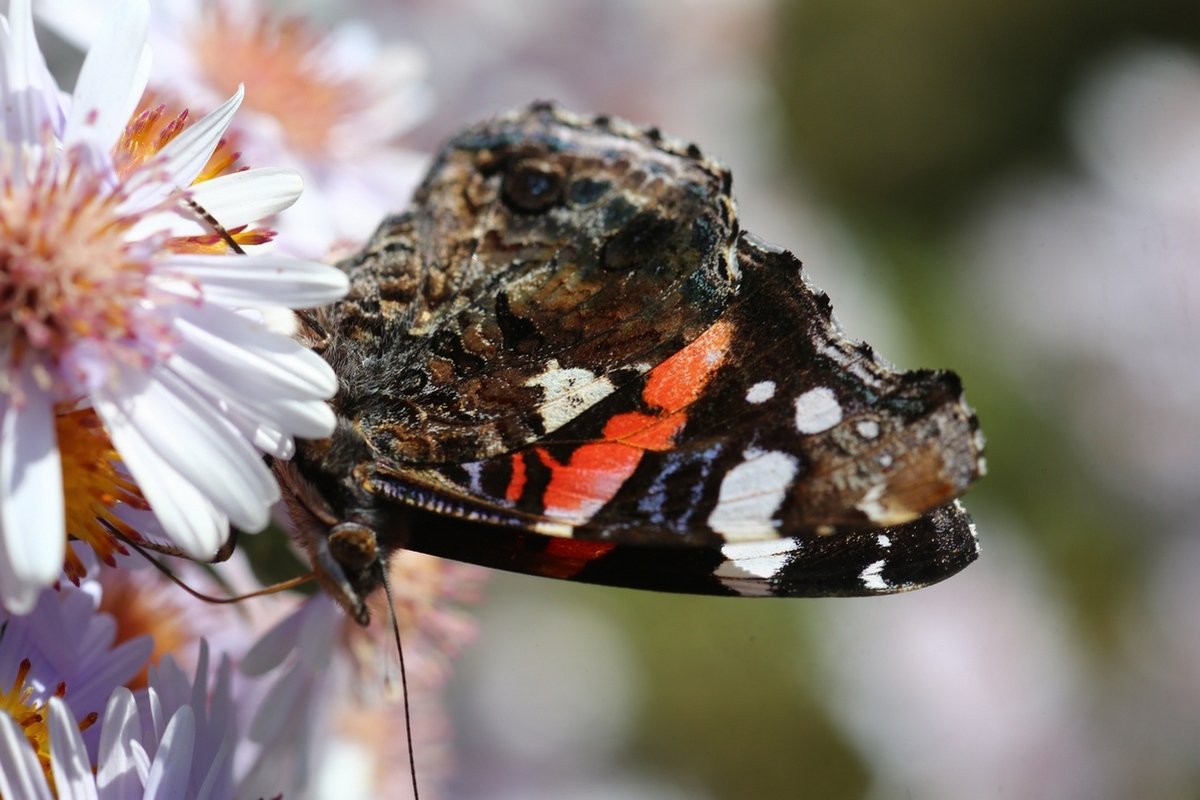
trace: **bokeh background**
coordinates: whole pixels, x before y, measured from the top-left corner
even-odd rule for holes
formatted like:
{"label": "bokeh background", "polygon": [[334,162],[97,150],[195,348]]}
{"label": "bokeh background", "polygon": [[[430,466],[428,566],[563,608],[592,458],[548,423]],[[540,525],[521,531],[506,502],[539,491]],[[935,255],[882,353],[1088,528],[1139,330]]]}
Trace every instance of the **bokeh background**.
{"label": "bokeh background", "polygon": [[[449,798],[702,800],[758,798],[1200,798],[1200,104],[1200,5],[1182,0],[1010,0],[522,0],[365,0],[312,2],[294,7],[326,20],[356,15],[383,36],[410,42],[425,53],[435,106],[404,144],[428,152],[464,124],[536,99],[620,115],[694,141],[732,166],[743,226],[800,254],[816,283],[828,291],[845,329],[904,367],[949,367],[960,373],[988,437],[989,475],[965,500],[978,521],[981,560],[945,583],[910,595],[865,600],[759,601],[663,596],[497,574],[480,608],[481,636],[461,660],[448,691],[457,764],[446,790]],[[407,783],[407,764],[398,763],[397,786]]]}
{"label": "bokeh background", "polygon": [[1200,7],[1193,2],[783,0],[591,0],[359,2],[339,6],[426,50],[436,107],[409,143],[427,149],[465,123],[542,97],[581,111],[609,111],[694,140],[732,165],[743,226],[800,254],[847,329],[905,367],[950,366],[961,374],[988,437],[990,474],[968,497],[984,547],[980,562],[943,584],[908,596],[865,600],[745,601],[662,596],[498,575],[481,610],[482,631],[449,689],[459,761],[450,795],[465,798],[1195,798],[1200,794],[1200,127]]}

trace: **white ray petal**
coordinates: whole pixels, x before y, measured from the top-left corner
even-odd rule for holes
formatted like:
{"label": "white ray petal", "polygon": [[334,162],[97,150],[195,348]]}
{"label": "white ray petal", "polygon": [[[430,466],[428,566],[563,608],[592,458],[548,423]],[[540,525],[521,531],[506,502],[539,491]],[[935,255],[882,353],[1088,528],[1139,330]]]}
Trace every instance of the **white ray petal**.
{"label": "white ray petal", "polygon": [[50,74],[35,37],[29,0],[12,0],[7,18],[10,25],[0,39],[4,46],[0,58],[3,63],[3,80],[0,84],[0,114],[3,114],[4,132],[8,141],[40,145],[43,125],[50,124],[52,132],[59,133],[63,130],[64,113],[62,109],[57,86]]}
{"label": "white ray petal", "polygon": [[130,421],[128,411],[121,402],[100,391],[92,395],[96,410],[105,424],[113,443],[171,541],[191,557],[197,559],[211,558],[229,536],[228,519],[187,480],[165,461]]}
{"label": "white ray petal", "polygon": [[201,282],[203,296],[206,300],[231,306],[252,306],[267,303],[294,308],[312,307],[335,301],[345,295],[349,287],[347,276],[339,269],[319,262],[303,261],[280,255],[247,256],[242,257],[177,254],[164,259],[156,266],[156,275],[167,277],[189,276]]}
{"label": "white ray petal", "polygon": [[101,800],[117,800],[121,798],[134,797],[141,789],[142,785],[131,743],[141,738],[141,728],[135,701],[132,693],[124,687],[118,687],[109,698],[101,727],[98,766],[96,782]]}
{"label": "white ray petal", "polygon": [[316,398],[300,399],[279,398],[271,393],[270,384],[259,381],[250,373],[242,373],[243,381],[238,381],[239,373],[230,372],[220,375],[204,370],[178,351],[168,363],[169,369],[225,411],[240,418],[230,420],[249,438],[259,427],[305,438],[325,438],[333,432],[336,417],[328,404]]}
{"label": "white ray petal", "polygon": [[135,109],[144,89],[149,70],[150,57],[146,41],[149,18],[149,4],[144,0],[118,0],[107,5],[103,31],[88,52],[78,77],[63,137],[64,144],[69,147],[85,138],[103,147],[111,147],[117,140]]}
{"label": "white ray petal", "polygon": [[62,699],[56,696],[49,698],[51,767],[59,800],[98,800],[95,782],[84,743],[77,722]]}
{"label": "white ray petal", "polygon": [[167,726],[154,758],[146,784],[144,798],[148,800],[173,800],[186,796],[193,755],[195,736],[195,722],[191,706],[184,705],[175,712]]}
{"label": "white ray petal", "polygon": [[63,564],[66,537],[61,462],[56,440],[53,403],[31,380],[23,380],[24,400],[18,404],[9,397],[0,398],[0,548],[8,573],[0,590],[10,610],[19,613],[30,610],[38,589],[49,584],[58,576]]}
{"label": "white ray petal", "polygon": [[[278,487],[271,473],[248,442],[203,399],[167,369],[161,365],[146,376],[123,370],[122,379],[123,390],[120,395],[108,394],[107,399],[120,406],[126,420],[173,470],[192,485],[239,527],[248,531],[261,530],[269,521],[269,508],[279,497]],[[131,474],[141,483],[143,475],[130,463]]]}
{"label": "white ray petal", "polygon": [[33,749],[25,735],[13,720],[7,713],[0,713],[0,796],[8,798],[21,798],[25,800],[54,800],[44,777],[41,766]]}
{"label": "white ray petal", "polygon": [[218,305],[183,309],[175,321],[175,328],[182,340],[181,351],[193,362],[212,373],[227,372],[252,381],[271,397],[286,398],[331,398],[337,390],[337,379],[331,367],[318,355],[291,338],[263,328],[259,323]]}
{"label": "white ray petal", "polygon": [[251,223],[283,211],[294,203],[303,190],[303,180],[297,171],[284,168],[261,168],[240,171],[220,176],[196,184],[190,188],[190,198],[228,229]]}

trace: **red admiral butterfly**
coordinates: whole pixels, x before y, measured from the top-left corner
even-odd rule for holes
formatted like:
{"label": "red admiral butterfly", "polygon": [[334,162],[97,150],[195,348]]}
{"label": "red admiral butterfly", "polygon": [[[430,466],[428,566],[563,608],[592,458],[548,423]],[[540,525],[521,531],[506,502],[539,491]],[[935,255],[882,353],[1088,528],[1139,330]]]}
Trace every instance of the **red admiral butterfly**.
{"label": "red admiral butterfly", "polygon": [[329,440],[301,444],[293,461],[276,464],[297,530],[324,588],[361,622],[368,622],[364,597],[380,584],[387,555],[401,548],[529,574],[643,589],[750,596],[872,595],[918,588],[952,576],[978,556],[973,526],[955,499],[983,472],[982,439],[955,374],[943,371],[898,372],[839,331],[826,295],[808,284],[798,259],[741,231],[730,192],[731,173],[692,146],[609,117],[584,118],[541,104],[467,129],[445,145],[407,212],[386,219],[364,251],[342,263],[352,287],[345,300],[305,316],[303,337],[340,375],[336,431]]}

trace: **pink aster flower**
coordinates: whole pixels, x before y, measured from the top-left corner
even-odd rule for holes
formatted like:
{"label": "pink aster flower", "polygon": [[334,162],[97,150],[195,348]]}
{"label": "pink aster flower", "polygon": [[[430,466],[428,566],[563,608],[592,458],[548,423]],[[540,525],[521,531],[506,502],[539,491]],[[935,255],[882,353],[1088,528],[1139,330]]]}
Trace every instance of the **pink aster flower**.
{"label": "pink aster flower", "polygon": [[[415,48],[402,43],[382,43],[368,25],[348,20],[326,27],[296,14],[288,15],[261,0],[163,0],[155,4],[151,21],[153,39],[163,52],[153,85],[212,107],[244,81],[247,88],[245,106],[234,128],[243,151],[251,160],[266,159],[298,169],[309,188],[297,204],[277,219],[282,249],[322,258],[332,246],[358,245],[369,236],[384,214],[407,201],[427,165],[427,156],[397,146],[397,138],[424,117],[430,105],[430,93],[424,81],[425,60]],[[97,25],[111,9],[111,1],[45,0],[38,5],[38,15],[72,42],[85,46],[93,42]]]}
{"label": "pink aster flower", "polygon": [[[266,692],[249,725],[248,738],[262,746],[240,784],[242,796],[253,797],[276,791],[303,796],[306,787],[328,787],[327,795],[407,797],[411,779],[404,723],[404,706],[392,632],[387,624],[364,628],[351,621],[331,599],[322,594],[311,598],[259,639],[242,660],[242,672],[267,679]],[[475,635],[475,623],[461,606],[477,601],[487,570],[403,551],[392,558],[389,568],[406,660],[417,778],[424,796],[438,796],[452,760],[440,691],[448,676],[448,664]],[[385,595],[381,592],[371,597],[374,618],[387,620]]]}
{"label": "pink aster flower", "polygon": [[236,228],[287,207],[299,193],[299,179],[284,169],[245,170],[197,183],[243,98],[240,88],[213,112],[191,125],[178,125],[151,143],[143,157],[129,158],[127,127],[147,81],[150,56],[145,39],[150,10],[144,0],[112,2],[70,97],[58,91],[34,38],[29,0],[13,0],[0,31],[0,409],[0,603],[17,614],[31,610],[39,590],[57,578],[63,566],[68,518],[64,474],[78,437],[60,435],[59,420],[80,408],[96,415],[95,430],[110,440],[131,496],[145,499],[172,545],[193,558],[209,558],[227,538],[230,523],[250,532],[265,527],[279,490],[260,454],[289,457],[293,436],[322,437],[332,431],[333,417],[324,401],[336,391],[336,379],[320,358],[260,321],[275,311],[333,301],[346,291],[346,277],[333,267],[275,256],[235,256],[197,251],[196,238],[211,233],[190,205],[195,202],[227,228]]}

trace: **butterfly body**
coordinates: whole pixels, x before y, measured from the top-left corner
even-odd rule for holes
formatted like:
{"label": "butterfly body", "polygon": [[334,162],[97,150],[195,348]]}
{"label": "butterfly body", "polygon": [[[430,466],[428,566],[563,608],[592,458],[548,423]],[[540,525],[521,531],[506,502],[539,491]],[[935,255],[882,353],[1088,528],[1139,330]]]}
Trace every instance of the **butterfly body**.
{"label": "butterfly body", "polygon": [[787,596],[885,593],[923,586],[952,574],[977,557],[971,521],[954,501],[982,471],[981,438],[956,376],[942,371],[898,372],[838,329],[827,297],[808,283],[798,260],[740,230],[727,171],[693,147],[616,120],[577,117],[542,104],[468,129],[445,146],[407,211],[386,221],[363,252],[341,264],[352,280],[349,297],[306,318],[305,337],[339,373],[338,427],[331,439],[302,445],[293,462],[277,464],[300,536],[325,587],[354,615],[365,622],[364,596],[376,586],[388,553],[403,548],[550,577],[672,591]]}

